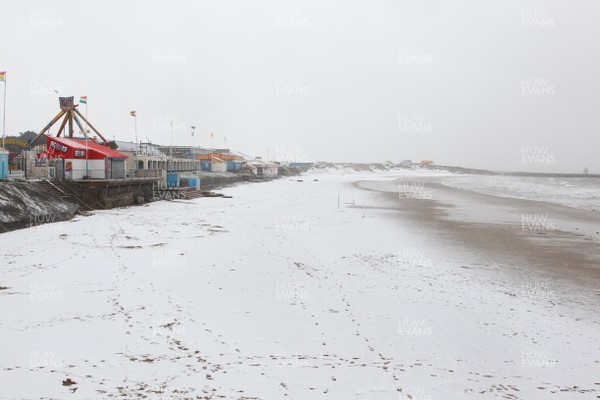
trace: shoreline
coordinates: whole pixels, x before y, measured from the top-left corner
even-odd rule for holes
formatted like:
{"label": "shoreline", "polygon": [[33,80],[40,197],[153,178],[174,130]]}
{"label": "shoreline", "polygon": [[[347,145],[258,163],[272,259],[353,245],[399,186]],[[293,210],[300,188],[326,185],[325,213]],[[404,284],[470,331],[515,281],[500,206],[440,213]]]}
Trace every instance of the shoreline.
{"label": "shoreline", "polygon": [[355,187],[380,193],[385,202],[402,217],[429,226],[433,236],[443,241],[479,254],[491,263],[507,260],[512,264],[515,272],[520,273],[532,266],[540,276],[549,272],[555,277],[569,280],[583,286],[597,290],[600,284],[600,213],[542,201],[495,196],[443,185],[440,177],[426,183],[426,188],[431,194],[430,198],[400,198],[398,192],[384,191],[369,187],[369,181],[355,182]]}

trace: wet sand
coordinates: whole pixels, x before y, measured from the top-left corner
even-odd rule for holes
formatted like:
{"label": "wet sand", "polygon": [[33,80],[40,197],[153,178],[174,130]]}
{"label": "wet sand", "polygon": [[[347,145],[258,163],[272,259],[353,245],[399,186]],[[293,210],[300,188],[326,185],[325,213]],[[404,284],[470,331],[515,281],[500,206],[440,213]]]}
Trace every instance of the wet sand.
{"label": "wet sand", "polygon": [[597,292],[600,285],[600,213],[572,208],[556,204],[537,201],[494,196],[448,187],[437,180],[427,180],[418,185],[407,186],[416,189],[411,193],[402,192],[405,185],[401,179],[382,186],[381,182],[367,181],[356,182],[355,186],[367,190],[378,191],[386,208],[396,209],[402,219],[414,223],[416,229],[426,230],[429,237],[433,240],[452,245],[456,248],[477,256],[489,265],[494,264],[518,274],[523,274],[568,281]]}

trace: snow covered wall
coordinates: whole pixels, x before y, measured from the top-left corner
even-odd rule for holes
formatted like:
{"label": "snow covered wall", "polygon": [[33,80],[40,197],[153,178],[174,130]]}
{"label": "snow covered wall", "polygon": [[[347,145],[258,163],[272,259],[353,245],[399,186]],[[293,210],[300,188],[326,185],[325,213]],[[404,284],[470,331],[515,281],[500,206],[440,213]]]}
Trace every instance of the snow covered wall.
{"label": "snow covered wall", "polygon": [[64,221],[72,218],[78,208],[77,205],[66,201],[49,193],[44,186],[36,182],[21,183],[17,182],[5,182],[0,184],[0,232],[5,232],[26,227],[40,225],[53,222]]}

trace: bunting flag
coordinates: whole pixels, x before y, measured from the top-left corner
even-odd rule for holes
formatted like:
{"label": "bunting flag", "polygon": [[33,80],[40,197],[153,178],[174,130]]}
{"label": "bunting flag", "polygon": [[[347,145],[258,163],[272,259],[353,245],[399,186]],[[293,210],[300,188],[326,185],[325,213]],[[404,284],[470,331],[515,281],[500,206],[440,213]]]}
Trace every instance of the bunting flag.
{"label": "bunting flag", "polygon": [[83,104],[87,104],[87,96],[80,96],[79,103]]}
{"label": "bunting flag", "polygon": [[130,111],[130,115],[134,117],[136,117],[136,111]]}
{"label": "bunting flag", "polygon": [[1,72],[0,73],[0,81],[5,81],[6,79],[6,73],[7,72],[3,71]]}

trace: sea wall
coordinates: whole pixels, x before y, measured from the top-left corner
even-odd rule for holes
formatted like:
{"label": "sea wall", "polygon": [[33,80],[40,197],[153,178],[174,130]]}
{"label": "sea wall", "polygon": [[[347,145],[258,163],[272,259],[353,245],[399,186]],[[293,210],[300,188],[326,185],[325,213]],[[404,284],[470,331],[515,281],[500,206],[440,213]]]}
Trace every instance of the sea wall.
{"label": "sea wall", "polygon": [[259,177],[249,172],[225,172],[221,173],[209,172],[198,173],[190,176],[200,177],[201,181],[201,190],[213,190],[229,186],[241,182],[257,182],[274,179],[280,177],[298,175],[307,170],[309,168],[299,167],[292,167],[280,166],[278,169],[278,176],[273,178],[265,178]]}
{"label": "sea wall", "polygon": [[222,173],[204,173],[197,175],[200,179],[200,189],[204,191],[208,191],[232,185],[237,183],[251,180],[255,176],[247,173],[240,173],[224,172]]}
{"label": "sea wall", "polygon": [[[71,219],[80,210],[88,210],[79,203],[74,203],[52,193],[47,186],[39,182],[0,182],[0,233],[18,229]],[[68,192],[74,194],[92,209],[109,209],[117,207],[123,207],[161,200],[160,191],[165,188],[163,183],[148,181],[128,181],[105,183],[62,181],[69,188]],[[260,178],[250,173],[227,173],[204,173],[189,175],[201,178],[201,190],[208,191],[236,184],[242,182],[271,180],[267,178]],[[280,167],[278,177],[297,175],[303,172],[307,168],[293,167]]]}
{"label": "sea wall", "polygon": [[40,226],[48,223],[68,220],[73,218],[79,207],[78,205],[69,202],[48,192],[44,186],[37,182],[0,182],[0,233],[23,228]]}
{"label": "sea wall", "polygon": [[94,208],[101,209],[109,209],[119,207],[124,207],[158,200],[160,199],[157,195],[160,183],[157,181],[124,180],[97,185],[92,181],[83,183],[71,181],[65,181],[64,183],[70,186],[71,189],[86,199],[88,204]]}

